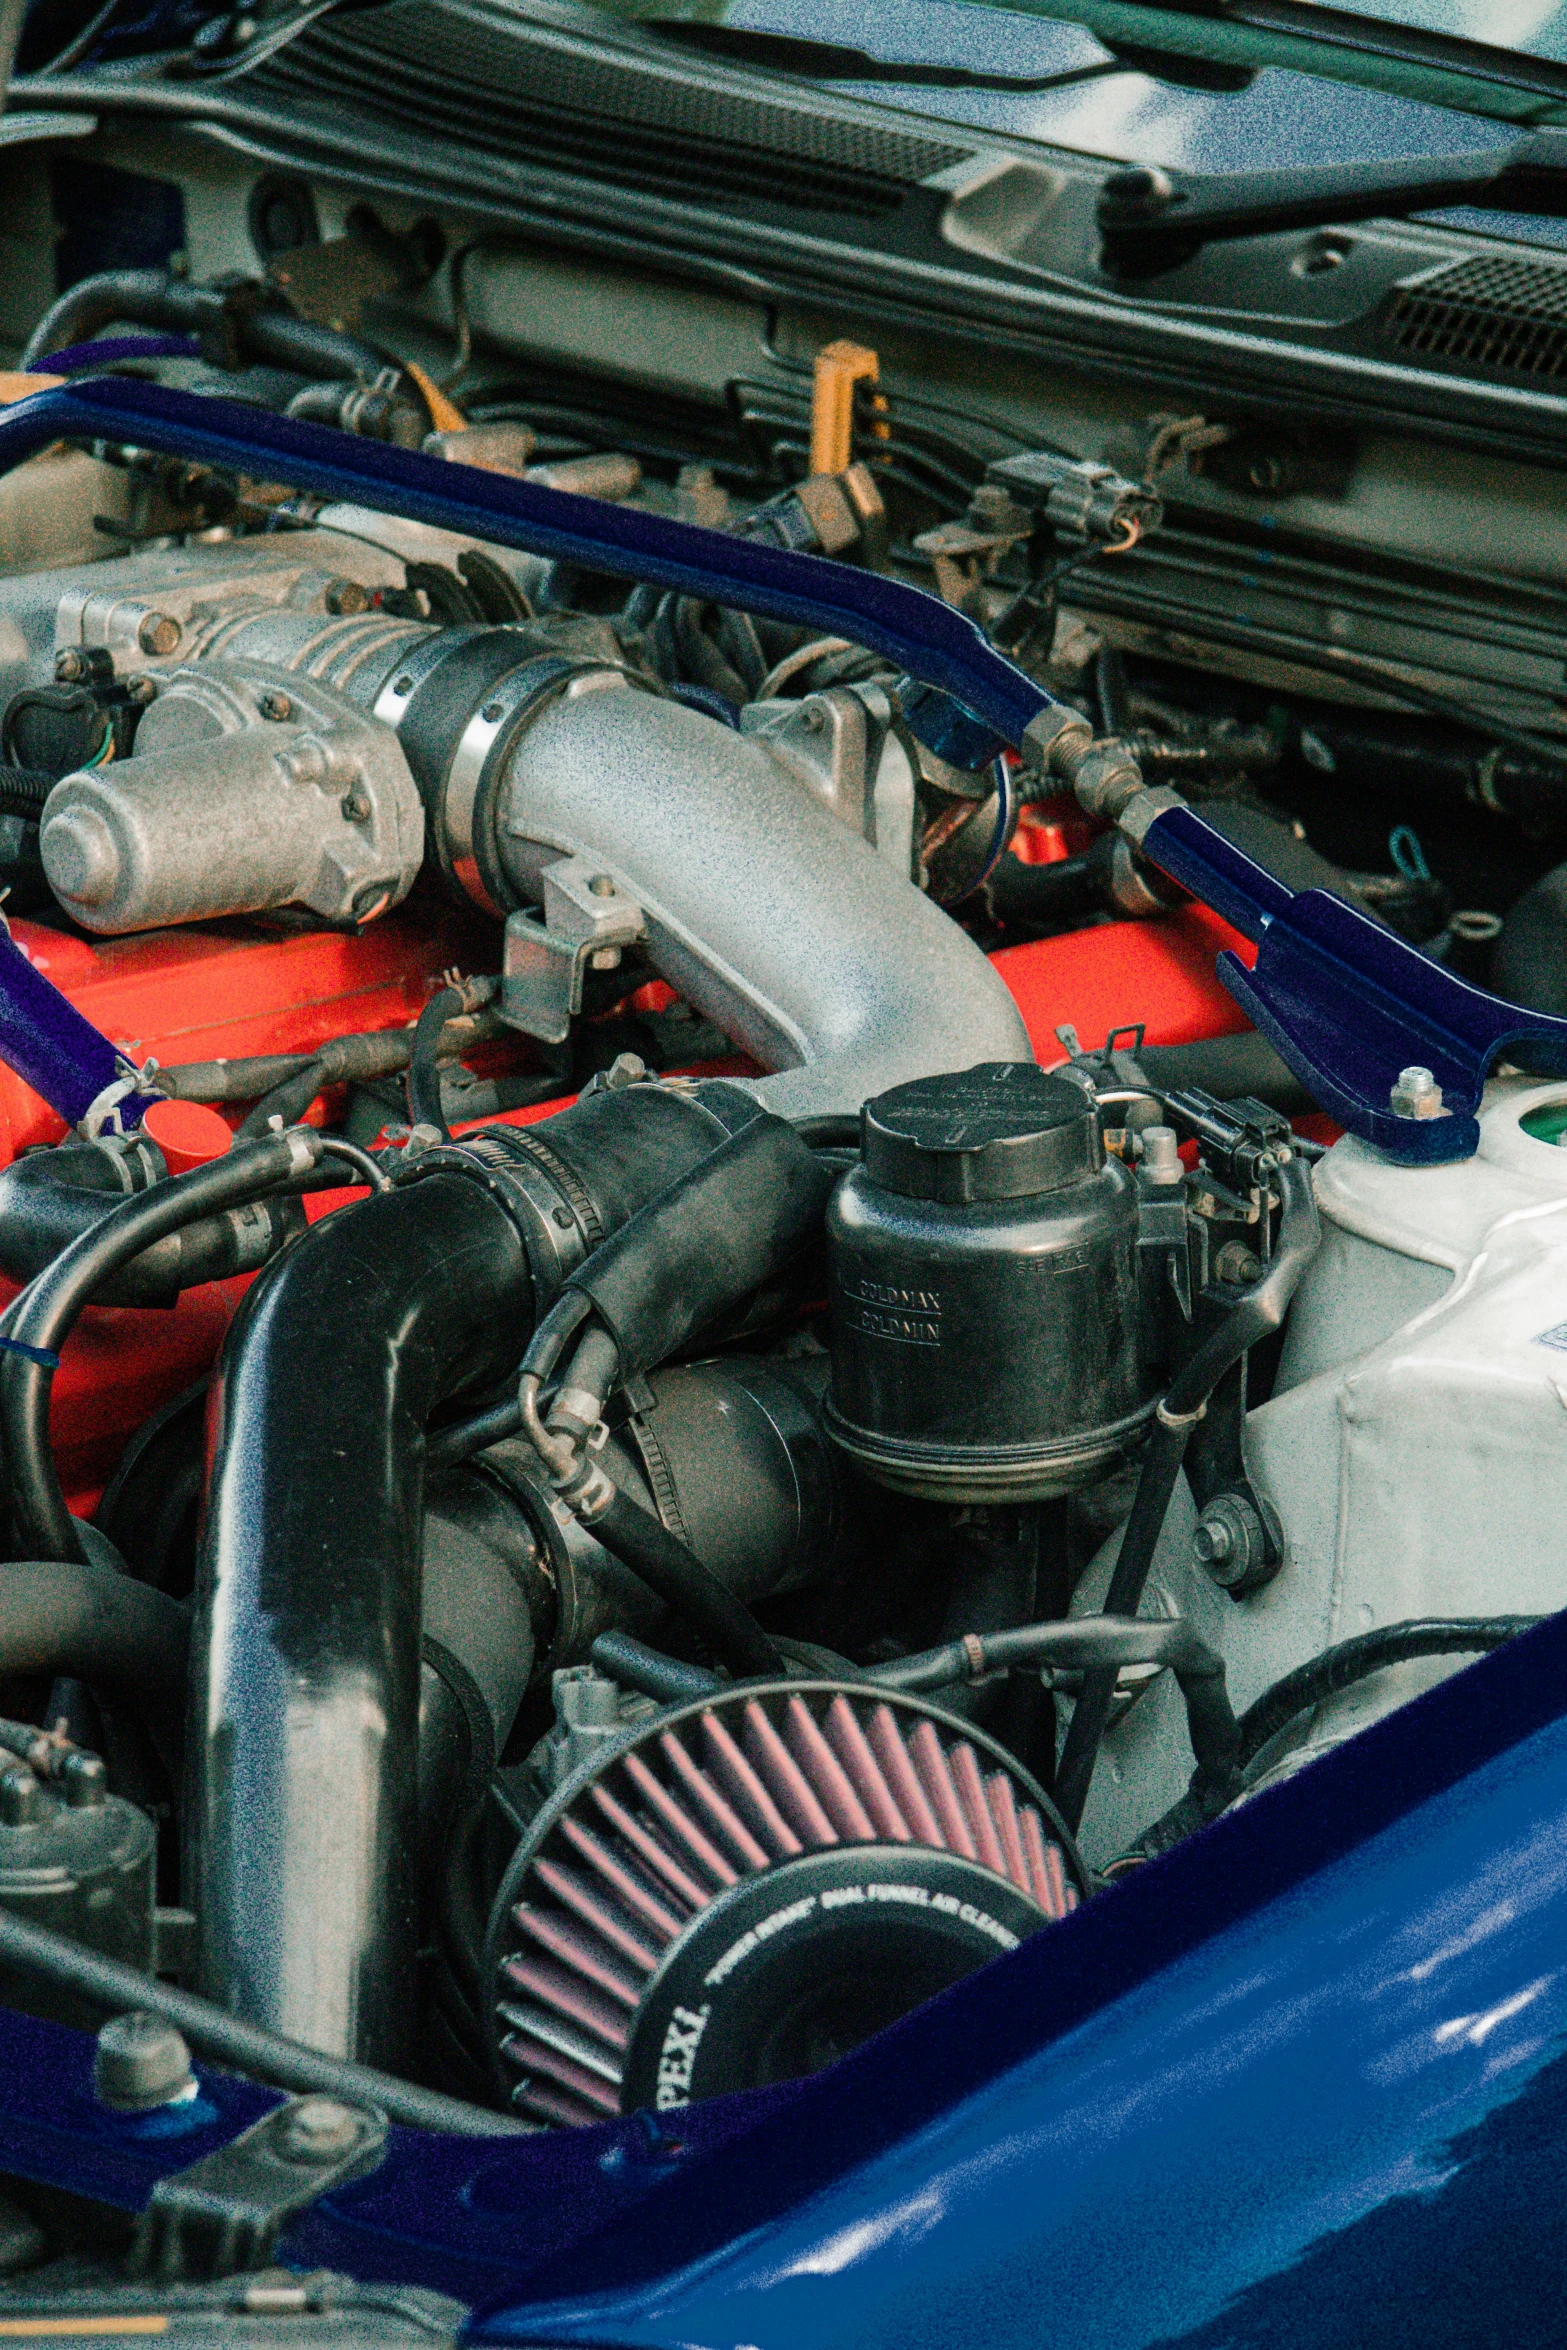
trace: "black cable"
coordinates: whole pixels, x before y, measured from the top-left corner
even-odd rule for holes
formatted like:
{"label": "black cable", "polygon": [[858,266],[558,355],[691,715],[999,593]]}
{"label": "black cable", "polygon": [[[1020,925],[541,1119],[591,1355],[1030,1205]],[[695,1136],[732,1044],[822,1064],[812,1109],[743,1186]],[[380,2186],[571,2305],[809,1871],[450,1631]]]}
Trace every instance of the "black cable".
{"label": "black cable", "polygon": [[193,2049],[220,2064],[295,2093],[320,2093],[357,2105],[377,2106],[393,2121],[412,2128],[472,2137],[532,2135],[526,2126],[507,2113],[487,2110],[357,2063],[334,2058],[231,2016],[211,2002],[91,1950],[57,1932],[0,1909],[0,1962],[29,1978],[73,1993],[113,2013],[147,2011],[176,2026]]}
{"label": "black cable", "polygon": [[406,1077],[407,1099],[411,1125],[434,1127],[442,1144],[452,1140],[442,1109],[440,1073],[436,1058],[438,1044],[448,1021],[467,1010],[466,999],[459,989],[444,986],[425,1004],[414,1029]]}
{"label": "black cable", "polygon": [[319,1162],[319,1139],[297,1129],[251,1142],[237,1143],[222,1157],[127,1199],[69,1245],[8,1309],[4,1342],[0,1347],[0,1419],[10,1473],[14,1531],[19,1549],[30,1555],[77,1561],[83,1556],[76,1525],[67,1507],[49,1440],[49,1400],[60,1349],[93,1293],[108,1277],[150,1245],[196,1219],[247,1204],[298,1180]]}
{"label": "black cable", "polygon": [[1416,1658],[1489,1650],[1546,1620],[1538,1616],[1507,1616],[1491,1618],[1416,1618],[1360,1635],[1327,1649],[1274,1684],[1242,1715],[1239,1726],[1241,1766],[1248,1767],[1266,1745],[1303,1712],[1377,1671]]}
{"label": "black cable", "polygon": [[737,1678],[788,1678],[787,1666],[750,1610],[675,1536],[618,1488],[604,1513],[582,1520],[592,1537],[625,1565],[710,1646],[715,1656]]}
{"label": "black cable", "polygon": [[129,1706],[145,1724],[175,1787],[179,1786],[190,1631],[190,1607],[126,1573],[87,1561],[27,1560],[0,1565],[0,1677],[69,1675]]}
{"label": "black cable", "polygon": [[[1282,1209],[1276,1251],[1265,1273],[1234,1304],[1217,1327],[1174,1376],[1162,1402],[1144,1455],[1138,1484],[1104,1602],[1106,1616],[1136,1617],[1193,1426],[1221,1379],[1250,1348],[1281,1326],[1291,1298],[1319,1245],[1320,1234],[1309,1168],[1293,1158],[1277,1170]],[[1057,1773],[1056,1800],[1071,1829],[1080,1824],[1114,1694],[1115,1672],[1090,1670],[1076,1702]]]}
{"label": "black cable", "polygon": [[1143,1619],[1107,1613],[1100,1616],[1031,1624],[965,1637],[928,1652],[868,1671],[867,1678],[882,1687],[909,1692],[940,1688],[1016,1665],[1045,1665],[1068,1671],[1108,1670],[1112,1683],[1122,1665],[1154,1662],[1173,1671],[1186,1704],[1190,1742],[1205,1788],[1220,1796],[1234,1792],[1240,1765],[1240,1731],[1228,1699],[1224,1662],[1182,1619]]}

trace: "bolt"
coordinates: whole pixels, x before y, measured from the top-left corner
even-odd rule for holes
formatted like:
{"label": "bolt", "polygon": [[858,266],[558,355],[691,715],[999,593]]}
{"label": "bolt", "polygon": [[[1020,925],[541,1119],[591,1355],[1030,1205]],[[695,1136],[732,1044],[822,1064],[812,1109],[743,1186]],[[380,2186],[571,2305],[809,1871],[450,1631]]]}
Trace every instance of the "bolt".
{"label": "bolt", "polygon": [[1401,1070],[1390,1092],[1390,1106],[1394,1116],[1413,1119],[1433,1119],[1443,1115],[1443,1091],[1429,1068],[1412,1065]]}
{"label": "bolt", "polygon": [[393,686],[393,692],[401,698],[411,693],[413,686],[413,677],[405,674],[395,680]]}
{"label": "bolt", "polygon": [[1202,1513],[1193,1534],[1194,1555],[1213,1581],[1223,1589],[1234,1590],[1249,1580],[1266,1561],[1266,1534],[1258,1513],[1243,1496],[1223,1492],[1210,1501]]}
{"label": "bolt", "polygon": [[60,682],[79,682],[87,675],[88,667],[85,652],[82,648],[67,647],[58,651],[55,657],[54,672],[56,680]]}
{"label": "bolt", "polygon": [[316,2095],[302,2098],[286,2112],[282,2133],[282,2150],[287,2158],[308,2163],[333,2162],[351,2149],[361,2134],[362,2118],[355,2109],[329,2097]]}
{"label": "bolt", "polygon": [[18,1827],[34,1824],[39,1817],[41,1798],[40,1783],[29,1769],[19,1763],[0,1773],[0,1825]]}
{"label": "bolt", "polygon": [[141,707],[149,706],[157,697],[159,689],[156,681],[150,676],[140,674],[127,679],[125,686],[126,697],[134,704]]}
{"label": "bolt", "polygon": [[362,788],[355,786],[345,793],[340,803],[340,811],[345,820],[354,823],[368,822],[373,813],[372,801]]}
{"label": "bolt", "polygon": [[609,897],[616,894],[616,886],[612,877],[606,874],[599,874],[592,877],[589,883],[590,894],[600,897]]}
{"label": "bolt", "polygon": [[500,721],[504,713],[503,705],[499,702],[490,702],[483,706],[480,715],[484,722],[488,724],[495,724]]}
{"label": "bolt", "polygon": [[1215,1254],[1213,1270],[1216,1279],[1221,1282],[1237,1285],[1247,1285],[1259,1276],[1262,1269],[1260,1260],[1244,1241],[1231,1240],[1222,1244]]}
{"label": "bolt", "polygon": [[812,703],[807,705],[803,714],[803,724],[806,730],[812,733],[821,733],[827,724],[826,714],[819,704]]}
{"label": "bolt", "polygon": [[140,649],[147,653],[161,657],[173,653],[180,643],[183,631],[179,622],[170,615],[158,613],[147,613],[140,622],[137,633],[137,639]]}
{"label": "bolt", "polygon": [[258,699],[258,707],[261,715],[266,721],[283,722],[292,717],[293,707],[290,696],[278,689],[267,689],[261,693]]}
{"label": "bolt", "polygon": [[327,613],[337,616],[349,616],[361,614],[369,609],[370,597],[368,590],[356,581],[339,577],[329,581],[323,593],[323,605]]}
{"label": "bolt", "polygon": [[1179,1139],[1174,1128],[1163,1125],[1151,1125],[1141,1130],[1141,1172],[1148,1183],[1169,1186],[1183,1182],[1185,1172],[1179,1154]]}
{"label": "bolt", "polygon": [[106,1768],[102,1758],[79,1750],[68,1755],[61,1764],[58,1775],[69,1807],[73,1809],[97,1808],[105,1804],[107,1789]]}
{"label": "bolt", "polygon": [[569,1209],[563,1206],[558,1206],[552,1210],[552,1219],[557,1226],[563,1230],[571,1230],[574,1225],[574,1219]]}
{"label": "bolt", "polygon": [[197,2090],[189,2048],[179,2031],[164,2019],[144,2011],[132,2011],[108,2021],[98,2033],[94,2061],[94,2092],[100,2104],[119,2112],[144,2112],[163,2108],[194,2097]]}

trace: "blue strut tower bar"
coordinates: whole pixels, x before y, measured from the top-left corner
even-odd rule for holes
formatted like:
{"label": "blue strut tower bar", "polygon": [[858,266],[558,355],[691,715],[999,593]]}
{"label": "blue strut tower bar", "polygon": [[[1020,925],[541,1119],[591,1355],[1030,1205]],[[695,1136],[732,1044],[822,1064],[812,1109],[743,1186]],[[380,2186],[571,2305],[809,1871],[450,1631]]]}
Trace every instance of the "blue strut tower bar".
{"label": "blue strut tower bar", "polygon": [[[584,567],[855,640],[895,661],[926,693],[910,695],[910,723],[938,749],[963,744],[963,763],[978,766],[1004,744],[1019,747],[1052,698],[987,642],[969,618],[920,590],[871,572],[351,436],[232,400],[190,395],[140,381],[103,377],[43,390],[0,413],[0,473],[55,441],[107,441],[194,460]],[[1323,891],[1290,893],[1185,805],[1162,805],[1141,836],[1142,854],[1259,945],[1254,970],[1227,952],[1218,959],[1221,980],[1322,1106],[1352,1132],[1408,1164],[1467,1158],[1478,1145],[1476,1113],[1487,1071],[1506,1053],[1547,1074],[1567,1074],[1567,1021],[1523,1010],[1464,983],[1351,905]],[[101,1092],[108,1045],[14,948],[0,955],[0,1055],[71,1119]],[[1409,1118],[1390,1106],[1397,1077],[1407,1065],[1427,1067],[1443,1090],[1442,1115]],[[128,1125],[146,1104],[133,1094],[120,1111]]]}

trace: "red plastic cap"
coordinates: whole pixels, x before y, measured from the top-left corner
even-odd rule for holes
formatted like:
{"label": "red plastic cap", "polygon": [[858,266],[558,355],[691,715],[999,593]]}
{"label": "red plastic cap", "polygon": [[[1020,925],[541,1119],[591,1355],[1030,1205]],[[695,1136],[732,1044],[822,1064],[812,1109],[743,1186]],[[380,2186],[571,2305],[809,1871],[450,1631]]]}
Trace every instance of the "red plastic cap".
{"label": "red plastic cap", "polygon": [[215,1108],[195,1102],[168,1099],[155,1102],[144,1116],[144,1130],[160,1149],[172,1176],[182,1173],[227,1154],[233,1140],[232,1130]]}

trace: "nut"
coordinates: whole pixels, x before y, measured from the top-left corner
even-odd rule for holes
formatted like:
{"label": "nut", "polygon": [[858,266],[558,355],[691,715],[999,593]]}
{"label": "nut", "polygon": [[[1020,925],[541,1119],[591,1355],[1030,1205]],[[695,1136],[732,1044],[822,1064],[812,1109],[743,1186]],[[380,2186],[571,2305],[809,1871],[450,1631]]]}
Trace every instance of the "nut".
{"label": "nut", "polygon": [[1444,1115],[1443,1091],[1429,1068],[1412,1065],[1401,1070],[1390,1092],[1390,1108],[1394,1116],[1412,1119],[1433,1119]]}
{"label": "nut", "polygon": [[1050,703],[1026,726],[1021,747],[1025,763],[1044,773],[1066,776],[1072,762],[1086,752],[1093,740],[1093,731],[1089,723],[1080,713],[1061,703]]}
{"label": "nut", "polygon": [[290,697],[280,689],[267,689],[258,696],[258,706],[261,716],[268,721],[282,722],[292,717],[293,707]]}
{"label": "nut", "polygon": [[197,2092],[189,2048],[178,2030],[164,2019],[144,2011],[132,2011],[108,2021],[98,2033],[94,2061],[94,2090],[99,2102],[115,2111],[140,2112],[155,2110],[187,2099]]}
{"label": "nut", "polygon": [[336,616],[358,615],[367,611],[371,605],[369,591],[358,582],[344,577],[336,577],[328,582],[323,594],[323,605],[327,613]]}
{"label": "nut", "polygon": [[314,2095],[301,2098],[288,2112],[282,2131],[281,2151],[291,2160],[312,2163],[333,2162],[352,2149],[362,2132],[362,2118],[355,2109],[327,2096]]}
{"label": "nut", "polygon": [[1193,1534],[1193,1551],[1199,1563],[1219,1588],[1233,1591],[1255,1577],[1267,1560],[1266,1532],[1255,1508],[1241,1495],[1225,1493],[1211,1499],[1200,1516]]}

